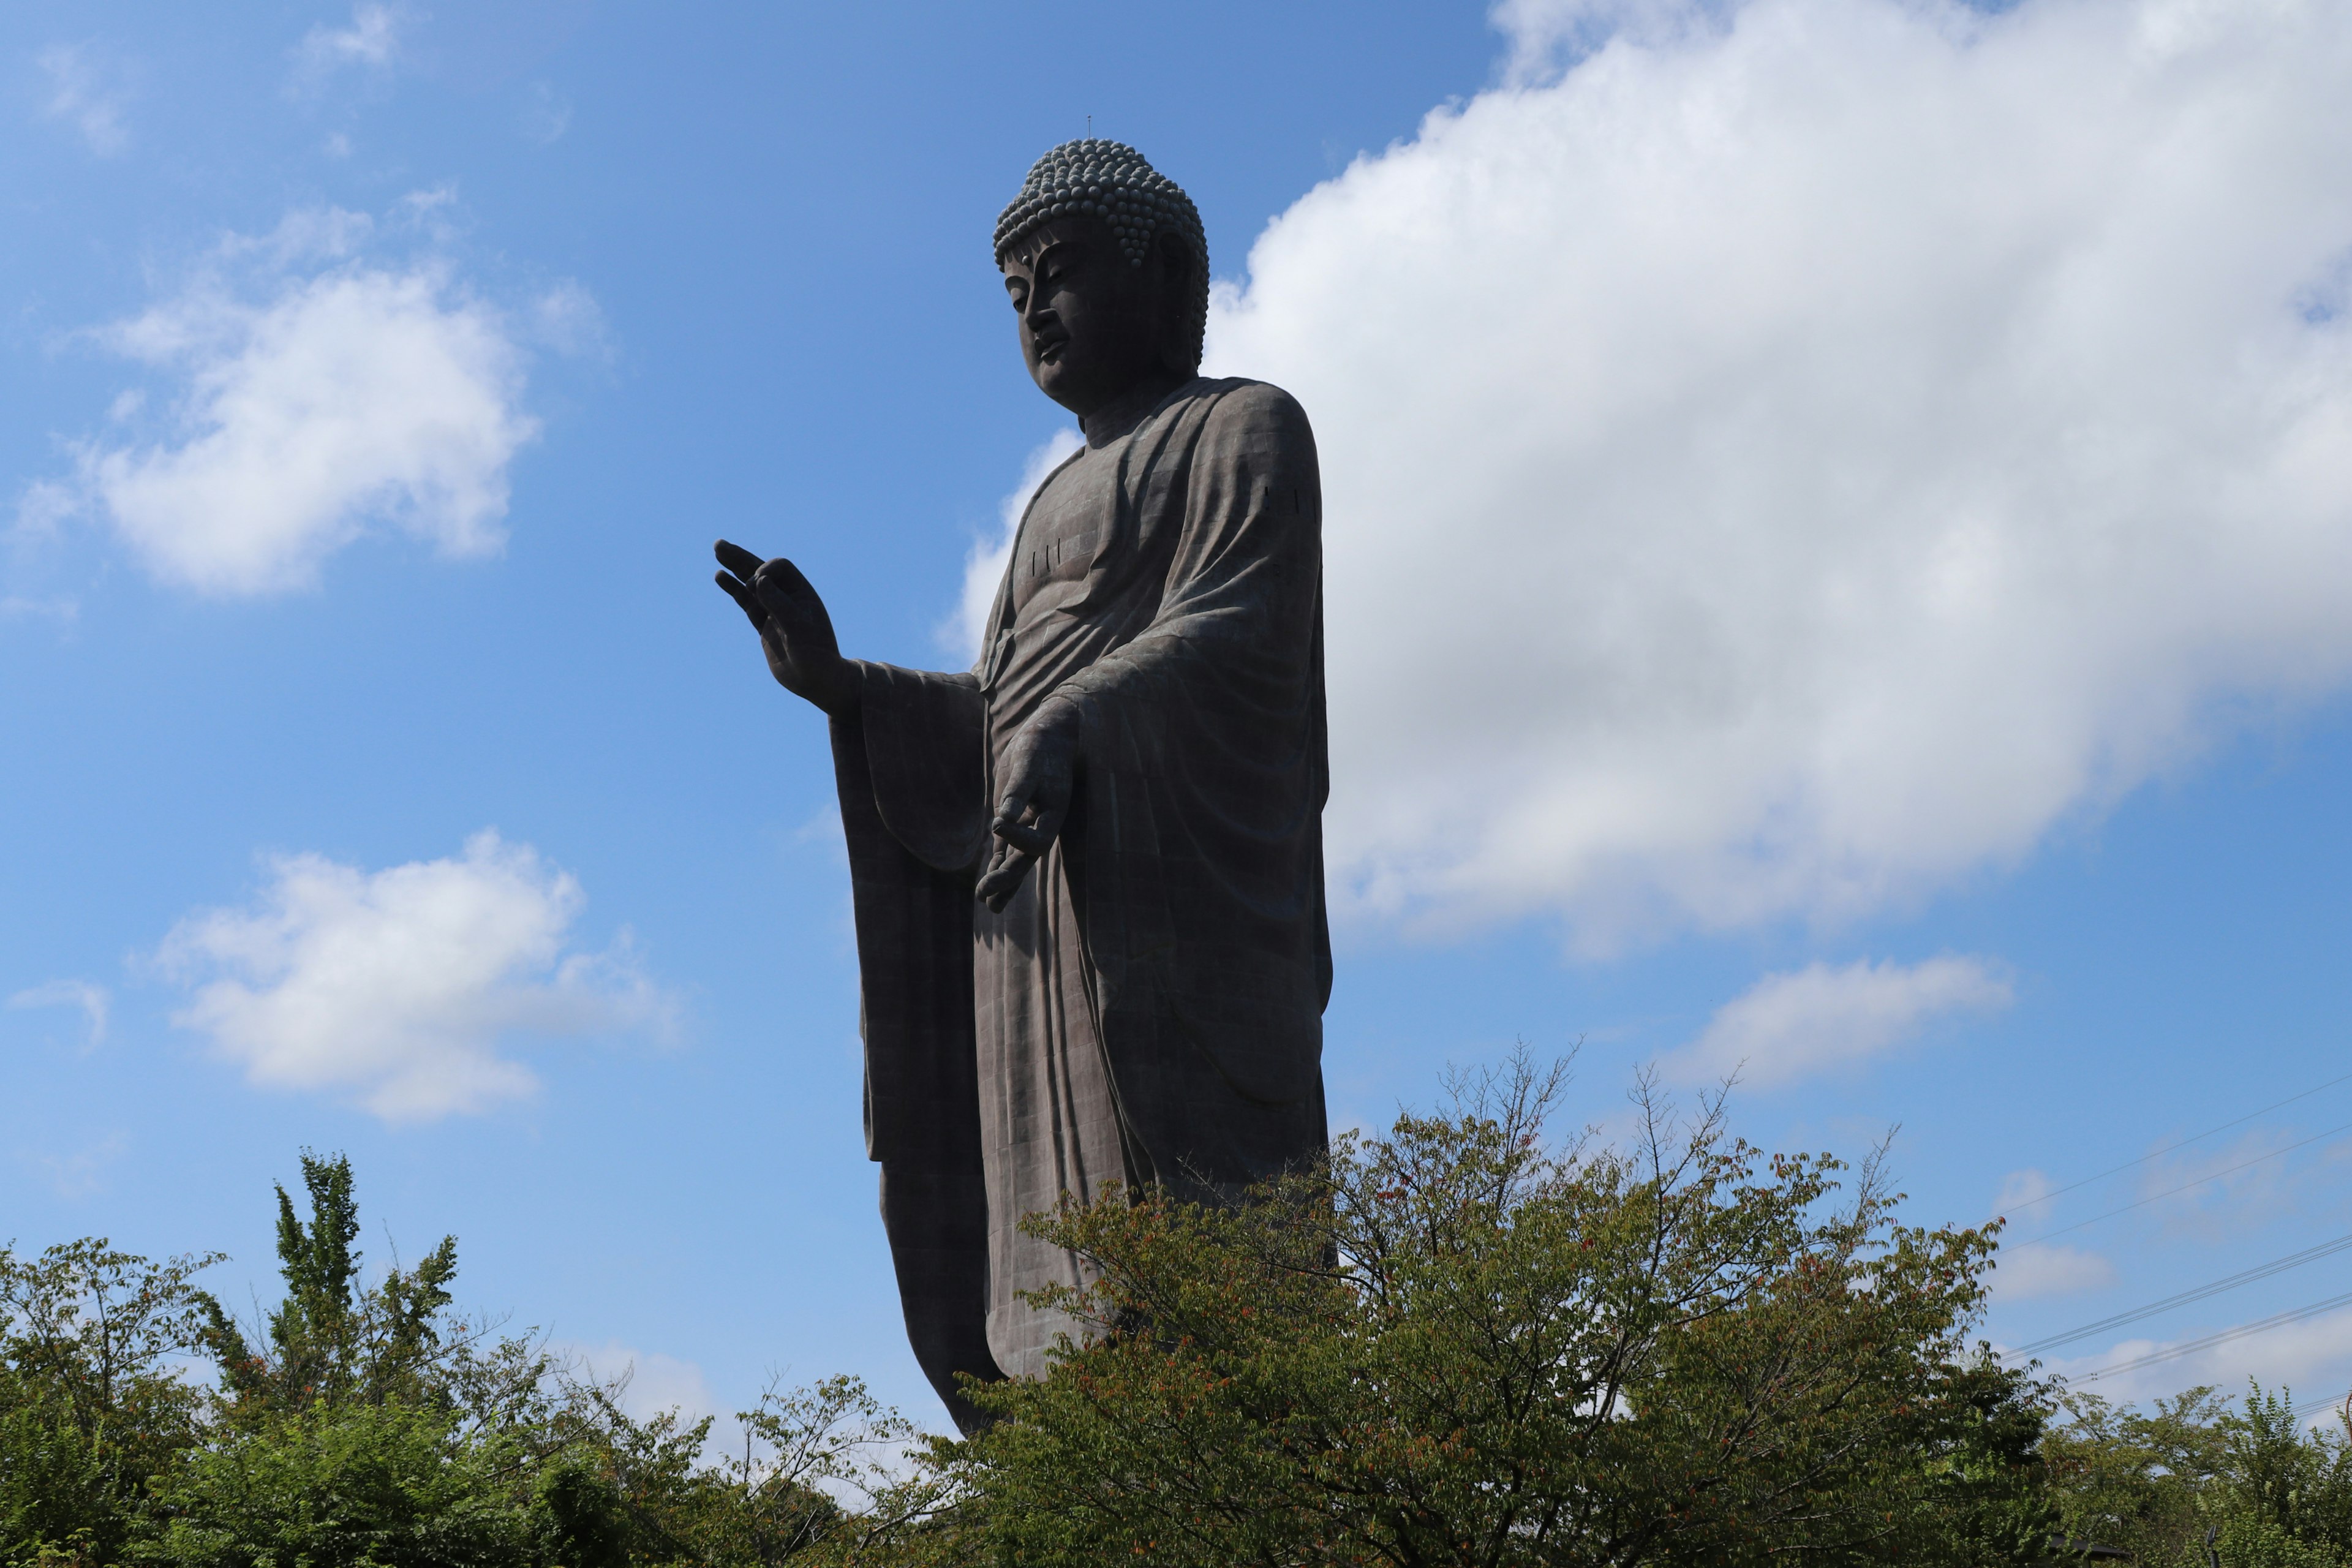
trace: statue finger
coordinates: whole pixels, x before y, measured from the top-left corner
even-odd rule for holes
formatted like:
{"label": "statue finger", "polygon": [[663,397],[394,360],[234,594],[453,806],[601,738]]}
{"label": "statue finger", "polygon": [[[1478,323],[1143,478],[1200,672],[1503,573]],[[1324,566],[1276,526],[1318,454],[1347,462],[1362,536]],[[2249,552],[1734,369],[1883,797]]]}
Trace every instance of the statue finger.
{"label": "statue finger", "polygon": [[715,583],[732,598],[745,613],[755,628],[765,633],[770,620],[768,613],[753,595],[750,587],[730,574],[722,572],[714,575]]}
{"label": "statue finger", "polygon": [[748,584],[756,574],[763,563],[761,557],[722,538],[714,544],[714,554],[720,564]]}
{"label": "statue finger", "polygon": [[1058,831],[1057,815],[1027,825],[1002,820],[991,829],[1000,839],[1028,856],[1042,855],[1052,843]]}
{"label": "statue finger", "polygon": [[1032,857],[1006,846],[1001,845],[989,868],[976,886],[976,896],[994,912],[1001,913],[1017,891],[1029,868]]}

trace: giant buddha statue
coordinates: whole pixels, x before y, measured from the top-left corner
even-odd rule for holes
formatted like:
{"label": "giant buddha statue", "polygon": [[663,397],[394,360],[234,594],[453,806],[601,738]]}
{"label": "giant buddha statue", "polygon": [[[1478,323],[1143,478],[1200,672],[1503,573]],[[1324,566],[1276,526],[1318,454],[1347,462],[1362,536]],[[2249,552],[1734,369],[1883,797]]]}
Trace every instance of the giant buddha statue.
{"label": "giant buddha statue", "polygon": [[1210,278],[1204,232],[1192,200],[1127,145],[1088,139],[1057,146],[1038,161],[996,226],[992,247],[1025,366],[1038,389],[1077,418],[1085,445],[1040,485],[1022,519],[973,668],[935,673],[844,657],[819,595],[793,563],[720,542],[719,583],[753,624],[776,680],[827,715],[851,869],[863,1008],[866,1132],[910,1339],[920,1364],[961,1428],[978,1420],[956,1378],[1037,1375],[1068,1319],[1023,1300],[1049,1282],[1087,1283],[1085,1262],[1020,1231],[1023,1216],[1118,1184],[1219,1204],[1326,1148],[1320,1019],[1332,983],[1319,828],[1328,786],[1317,455],[1305,412],[1272,384],[1199,374]]}

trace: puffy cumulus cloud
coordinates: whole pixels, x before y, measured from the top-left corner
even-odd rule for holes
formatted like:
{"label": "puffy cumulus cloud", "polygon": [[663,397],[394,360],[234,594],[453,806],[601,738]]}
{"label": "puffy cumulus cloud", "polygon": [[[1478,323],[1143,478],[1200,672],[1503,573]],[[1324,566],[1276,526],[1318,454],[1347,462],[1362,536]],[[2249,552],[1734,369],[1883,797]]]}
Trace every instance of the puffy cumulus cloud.
{"label": "puffy cumulus cloud", "polygon": [[1981,958],[1945,956],[1911,965],[1860,961],[1839,968],[1817,962],[1801,970],[1768,975],[1718,1010],[1696,1039],[1662,1063],[1672,1076],[1685,1082],[1737,1075],[1750,1084],[1767,1087],[1877,1055],[1907,1041],[1934,1019],[1958,1012],[1999,1009],[2011,1001],[2011,985]]}
{"label": "puffy cumulus cloud", "polygon": [[494,310],[455,291],[446,268],[432,263],[393,269],[350,263],[292,280],[265,303],[240,302],[211,281],[99,335],[121,354],[187,375],[180,441],[79,450],[86,489],[156,574],[215,594],[268,594],[314,583],[320,561],[379,520],[394,521],[454,556],[487,554],[503,544],[507,461],[535,427],[512,406],[520,382],[518,355]]}
{"label": "puffy cumulus cloud", "polygon": [[1995,1301],[2003,1303],[2071,1294],[2102,1288],[2114,1283],[2116,1277],[2113,1264],[2105,1256],[2061,1246],[2041,1245],[2008,1249],[2000,1254],[1990,1284],[1990,1295]]}
{"label": "puffy cumulus cloud", "polygon": [[577,879],[488,830],[469,839],[460,856],[372,871],[307,853],[271,859],[268,883],[251,906],[194,913],[173,928],[158,953],[164,971],[191,984],[194,994],[173,1021],[204,1033],[257,1085],[341,1094],[391,1122],[426,1120],[528,1096],[538,1087],[533,1073],[499,1049],[513,1036],[583,1037],[670,1028],[671,1002],[640,970],[623,938],[603,953],[572,951],[569,934],[584,901]]}
{"label": "puffy cumulus cloud", "polygon": [[59,45],[42,50],[35,59],[47,82],[42,109],[47,117],[73,127],[91,152],[100,156],[113,156],[125,151],[130,141],[126,112],[131,93],[122,71],[101,63],[89,46]]}
{"label": "puffy cumulus cloud", "polygon": [[[1327,824],[1339,907],[1431,921],[1556,910],[1586,952],[1684,929],[1864,912],[2022,855],[2069,812],[2096,808],[2223,732],[2233,715],[2340,688],[2352,658],[2352,11],[2329,0],[2031,0],[1994,14],[1930,0],[1759,0],[1701,10],[1527,3],[1507,10],[1522,32],[1517,73],[1302,197],[1255,241],[1245,284],[1216,292],[1210,366],[1277,380],[1302,397],[1323,444],[1334,795]],[[1561,40],[1592,45],[1564,69],[1540,66]]]}
{"label": "puffy cumulus cloud", "polygon": [[1031,499],[1051,472],[1084,446],[1083,437],[1073,427],[1062,427],[1029,455],[1016,488],[1001,503],[997,530],[992,536],[976,541],[968,556],[962,594],[956,614],[938,630],[941,647],[969,664],[977,660],[985,632],[988,615],[1010,560],[1018,528]]}
{"label": "puffy cumulus cloud", "polygon": [[[369,258],[380,227],[367,215],[327,209],[294,213],[270,236],[231,237],[182,291],[140,314],[90,333],[98,343],[179,384],[153,439],[137,440],[128,429],[77,443],[74,480],[37,483],[19,502],[20,529],[80,510],[102,515],[154,575],[214,595],[254,595],[311,586],[327,557],[377,526],[395,527],[453,558],[493,554],[504,545],[509,461],[538,426],[520,407],[524,353],[505,313],[463,287],[446,260],[431,253],[393,263]],[[555,321],[593,323],[593,302],[574,284],[563,284],[535,310]],[[404,202],[396,226],[429,229],[437,198]],[[118,399],[117,424],[137,417],[142,403]]]}

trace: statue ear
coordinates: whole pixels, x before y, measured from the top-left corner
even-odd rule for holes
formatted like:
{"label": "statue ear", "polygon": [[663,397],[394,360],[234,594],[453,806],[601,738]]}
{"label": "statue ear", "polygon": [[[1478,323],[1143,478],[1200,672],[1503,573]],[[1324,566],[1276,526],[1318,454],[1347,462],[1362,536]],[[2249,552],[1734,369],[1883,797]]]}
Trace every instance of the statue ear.
{"label": "statue ear", "polygon": [[1152,265],[1159,270],[1161,293],[1161,361],[1168,369],[1188,375],[1198,373],[1199,345],[1193,306],[1201,284],[1196,275],[1199,262],[1191,247],[1175,233],[1163,231],[1157,237]]}

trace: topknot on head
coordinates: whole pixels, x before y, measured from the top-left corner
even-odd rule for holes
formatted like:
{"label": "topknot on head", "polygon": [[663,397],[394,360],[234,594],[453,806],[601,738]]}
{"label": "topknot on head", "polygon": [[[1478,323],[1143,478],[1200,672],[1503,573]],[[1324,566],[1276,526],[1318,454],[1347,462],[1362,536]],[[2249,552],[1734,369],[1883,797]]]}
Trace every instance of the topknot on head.
{"label": "topknot on head", "polygon": [[1079,216],[1101,218],[1111,229],[1129,264],[1140,267],[1159,232],[1174,232],[1192,248],[1205,283],[1207,266],[1205,237],[1196,208],[1180,186],[1157,172],[1134,148],[1116,142],[1092,138],[1066,142],[1050,150],[1032,166],[1017,196],[1003,209],[995,227],[993,255],[1000,268],[1008,253],[1040,225],[1057,217]]}

